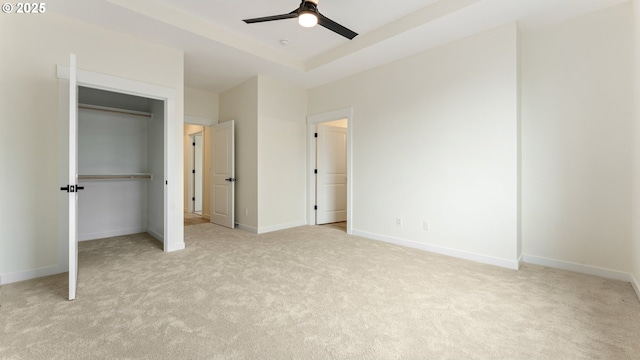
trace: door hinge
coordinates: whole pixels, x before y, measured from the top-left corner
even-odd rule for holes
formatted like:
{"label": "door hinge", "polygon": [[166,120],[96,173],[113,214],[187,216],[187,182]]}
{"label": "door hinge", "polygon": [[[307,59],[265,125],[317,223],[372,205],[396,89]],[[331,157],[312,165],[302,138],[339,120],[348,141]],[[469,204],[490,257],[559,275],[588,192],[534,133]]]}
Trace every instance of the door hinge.
{"label": "door hinge", "polygon": [[317,210],[318,207],[316,206],[318,205],[314,205],[314,210]]}
{"label": "door hinge", "polygon": [[193,168],[192,173],[195,174],[196,172],[195,168],[194,170]]}
{"label": "door hinge", "polygon": [[318,170],[316,169],[314,169],[314,174],[317,174],[318,172]]}
{"label": "door hinge", "polygon": [[195,146],[197,144],[194,142],[193,141],[192,146]]}
{"label": "door hinge", "polygon": [[316,133],[318,132],[314,133],[314,137],[317,138],[318,137],[318,133]]}
{"label": "door hinge", "polygon": [[192,201],[195,201],[195,197],[192,197]]}

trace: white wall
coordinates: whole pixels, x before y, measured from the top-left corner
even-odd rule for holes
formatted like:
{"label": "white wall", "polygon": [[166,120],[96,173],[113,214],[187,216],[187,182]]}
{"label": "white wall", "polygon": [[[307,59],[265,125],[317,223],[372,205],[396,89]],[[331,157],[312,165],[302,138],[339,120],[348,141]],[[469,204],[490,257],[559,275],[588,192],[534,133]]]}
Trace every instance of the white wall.
{"label": "white wall", "polygon": [[[309,91],[309,114],[316,114],[353,106],[354,114],[349,126],[353,133],[353,233],[511,267],[517,267],[518,221],[518,176],[517,31],[515,23],[494,29]],[[431,231],[423,231],[423,221],[429,222]],[[395,226],[396,217],[402,217],[402,227]]]}
{"label": "white wall", "polygon": [[185,87],[184,92],[184,102],[185,114],[188,115],[212,119],[216,124],[218,120],[219,110],[219,94],[192,88]]}
{"label": "white wall", "polygon": [[[192,117],[197,117],[199,121],[209,119],[213,124],[218,123],[219,113],[219,94],[191,88],[185,88],[185,122],[189,122]],[[211,202],[210,187],[211,161],[210,157],[211,153],[211,133],[210,122],[204,127],[203,142],[203,164],[204,168],[203,173],[203,207],[202,211],[203,217],[210,218],[210,208]],[[184,206],[184,212],[188,207],[188,188],[186,185],[187,178],[186,167],[189,163],[185,161],[185,184],[184,195],[185,199]],[[187,139],[189,134],[199,131],[191,124],[185,124],[185,139]],[[185,145],[185,156],[188,153]]]}
{"label": "white wall", "polygon": [[[83,109],[78,110],[78,171],[80,175],[148,173],[148,130],[150,119],[118,113]],[[80,182],[85,188],[78,197],[78,240],[90,240],[135,233],[145,232],[147,228],[147,213],[148,185],[146,180],[107,180],[109,181],[85,180]],[[161,143],[164,135],[160,133]]]}
{"label": "white wall", "polygon": [[522,169],[523,252],[529,257],[555,260],[626,272],[631,271],[631,226],[632,112],[633,108],[632,87],[632,21],[630,5],[627,3],[555,25],[522,34]]}
{"label": "white wall", "polygon": [[235,168],[237,180],[235,184],[235,222],[245,229],[257,232],[258,224],[258,145],[258,78],[254,77],[220,95],[220,110],[219,119],[220,123],[231,120],[235,120]]}
{"label": "white wall", "polygon": [[258,80],[258,232],[264,232],[306,224],[306,121],[307,99],[305,90],[261,75]]}
{"label": "white wall", "polygon": [[[44,15],[31,17],[3,16],[0,22],[0,46],[4,55],[0,59],[0,147],[1,185],[12,190],[2,192],[0,215],[0,271],[2,282],[60,271],[58,255],[58,207],[59,195],[58,166],[58,120],[58,82],[56,78],[56,64],[68,64],[71,51],[78,55],[78,68],[176,89],[177,95],[176,113],[171,117],[181,124],[172,141],[180,146],[167,152],[179,169],[182,169],[183,54],[179,51],[151,44],[123,34],[103,29],[48,12]],[[170,185],[182,189],[182,175],[170,173]],[[181,190],[175,197],[177,206],[182,207]]]}

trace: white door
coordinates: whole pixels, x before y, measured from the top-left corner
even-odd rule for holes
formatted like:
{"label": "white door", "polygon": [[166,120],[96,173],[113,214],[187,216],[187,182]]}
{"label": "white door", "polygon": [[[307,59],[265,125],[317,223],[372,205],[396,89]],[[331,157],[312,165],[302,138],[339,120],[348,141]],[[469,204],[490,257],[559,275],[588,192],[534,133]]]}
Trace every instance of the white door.
{"label": "white door", "polygon": [[347,129],[345,128],[323,125],[318,125],[317,153],[316,202],[317,207],[316,216],[316,224],[323,224],[346,221],[347,208],[347,168],[346,164],[347,154]]}
{"label": "white door", "polygon": [[68,193],[68,221],[69,279],[69,300],[74,300],[76,296],[78,265],[78,197],[78,190],[82,188],[77,186],[77,169],[78,165],[77,156],[77,111],[78,107],[77,94],[77,77],[76,54],[70,54],[69,89],[69,104],[68,159],[68,173],[67,184],[60,189]]}
{"label": "white door", "polygon": [[194,168],[195,172],[194,179],[194,212],[199,213],[202,211],[202,198],[203,190],[202,192],[203,168],[203,136],[202,132],[194,134]]}
{"label": "white door", "polygon": [[211,145],[212,153],[212,191],[211,222],[220,225],[231,228],[235,228],[234,217],[235,176],[234,157],[234,121],[232,120],[218,124],[212,125],[212,141]]}

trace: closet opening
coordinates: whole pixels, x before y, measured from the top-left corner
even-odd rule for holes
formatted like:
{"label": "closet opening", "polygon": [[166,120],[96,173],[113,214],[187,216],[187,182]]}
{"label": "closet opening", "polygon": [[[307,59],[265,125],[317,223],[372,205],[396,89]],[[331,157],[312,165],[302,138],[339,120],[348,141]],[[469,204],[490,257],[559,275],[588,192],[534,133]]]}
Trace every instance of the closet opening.
{"label": "closet opening", "polygon": [[85,241],[147,232],[161,243],[159,248],[163,249],[165,222],[165,174],[165,101],[87,87],[78,86],[78,182],[84,189],[78,198],[78,241]]}

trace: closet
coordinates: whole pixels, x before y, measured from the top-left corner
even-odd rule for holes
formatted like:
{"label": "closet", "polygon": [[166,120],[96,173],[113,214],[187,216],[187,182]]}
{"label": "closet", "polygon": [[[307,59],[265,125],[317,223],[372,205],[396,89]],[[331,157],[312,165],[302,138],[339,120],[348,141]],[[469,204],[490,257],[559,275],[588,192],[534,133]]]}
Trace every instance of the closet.
{"label": "closet", "polygon": [[78,241],[90,240],[146,232],[162,242],[164,237],[164,101],[84,87],[78,87],[78,184],[85,187],[78,198]]}

